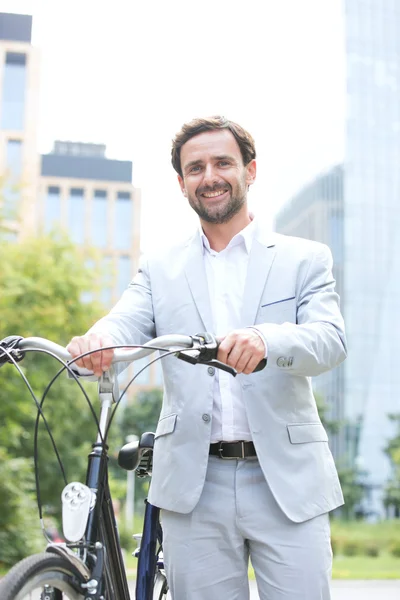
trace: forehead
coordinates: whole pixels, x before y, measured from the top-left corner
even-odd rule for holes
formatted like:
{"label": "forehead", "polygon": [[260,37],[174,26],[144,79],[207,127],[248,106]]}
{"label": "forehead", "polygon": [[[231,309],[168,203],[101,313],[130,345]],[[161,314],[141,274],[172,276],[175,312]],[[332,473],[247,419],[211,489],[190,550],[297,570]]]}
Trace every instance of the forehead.
{"label": "forehead", "polygon": [[211,131],[201,133],[193,137],[184,144],[181,149],[181,163],[183,168],[186,163],[195,160],[201,160],[205,161],[210,158],[217,156],[229,155],[241,161],[241,154],[239,146],[231,132],[227,129]]}

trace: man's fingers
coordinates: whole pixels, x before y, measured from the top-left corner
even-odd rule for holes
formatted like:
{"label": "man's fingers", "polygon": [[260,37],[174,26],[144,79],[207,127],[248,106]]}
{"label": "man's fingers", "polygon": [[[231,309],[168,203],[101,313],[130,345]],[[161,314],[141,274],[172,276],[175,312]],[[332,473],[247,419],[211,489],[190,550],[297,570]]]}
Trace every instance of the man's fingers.
{"label": "man's fingers", "polygon": [[102,347],[113,346],[113,340],[107,335],[103,335],[92,333],[87,335],[73,338],[67,348],[73,359],[88,352],[92,353],[83,357],[75,362],[77,366],[85,368],[94,372],[99,378],[102,374],[106,370],[111,366],[114,351],[112,349],[102,351]]}
{"label": "man's fingers", "polygon": [[[98,351],[99,352],[94,352],[85,358],[88,364],[91,364],[91,367],[86,368],[91,368],[96,375],[100,375],[103,371],[102,370],[102,352]],[[95,351],[102,347],[101,340],[97,335],[96,337],[92,336],[89,340],[89,346],[88,351]]]}
{"label": "man's fingers", "polygon": [[[108,370],[111,366],[114,353],[114,349],[109,349],[107,350],[103,350],[100,355],[101,355],[101,367],[102,371]],[[113,340],[109,336],[103,335],[101,338],[101,345],[105,348],[109,346],[113,346],[114,344]]]}
{"label": "man's fingers", "polygon": [[232,349],[235,343],[235,341],[232,337],[232,336],[227,335],[222,341],[219,346],[217,356],[217,360],[226,364],[228,364],[228,356]]}
{"label": "man's fingers", "polygon": [[248,374],[252,373],[260,361],[264,357],[265,351],[264,344],[259,335],[247,328],[244,330],[237,330],[227,335],[220,344],[217,359],[234,368],[239,373],[243,373]]}

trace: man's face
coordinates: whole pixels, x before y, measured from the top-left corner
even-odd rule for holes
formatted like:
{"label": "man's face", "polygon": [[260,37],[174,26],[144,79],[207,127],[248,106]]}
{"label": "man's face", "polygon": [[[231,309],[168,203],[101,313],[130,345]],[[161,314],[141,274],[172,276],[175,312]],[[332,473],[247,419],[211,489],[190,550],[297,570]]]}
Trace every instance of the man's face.
{"label": "man's face", "polygon": [[183,193],[188,199],[190,205],[203,221],[218,224],[227,223],[246,203],[248,186],[254,182],[256,173],[256,165],[254,160],[244,167],[239,146],[231,132],[225,129],[202,133],[192,138],[181,147],[181,162],[183,177],[177,176]]}

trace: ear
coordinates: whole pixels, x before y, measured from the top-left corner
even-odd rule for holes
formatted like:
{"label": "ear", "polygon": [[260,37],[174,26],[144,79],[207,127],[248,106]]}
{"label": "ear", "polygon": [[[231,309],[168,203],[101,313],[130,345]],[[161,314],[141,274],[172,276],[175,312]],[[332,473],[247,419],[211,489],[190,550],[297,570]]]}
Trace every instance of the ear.
{"label": "ear", "polygon": [[251,186],[254,182],[256,178],[256,160],[253,159],[246,167],[247,171],[246,176],[246,183]]}
{"label": "ear", "polygon": [[178,177],[178,181],[181,188],[181,190],[184,196],[187,197],[187,193],[185,187],[184,181],[182,177],[179,174]]}

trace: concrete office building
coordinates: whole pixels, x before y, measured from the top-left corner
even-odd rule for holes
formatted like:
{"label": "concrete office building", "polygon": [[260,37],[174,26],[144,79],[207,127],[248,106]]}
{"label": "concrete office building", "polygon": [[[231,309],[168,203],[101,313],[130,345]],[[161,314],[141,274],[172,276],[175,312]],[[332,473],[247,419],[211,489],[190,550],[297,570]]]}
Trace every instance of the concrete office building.
{"label": "concrete office building", "polygon": [[[132,162],[109,159],[105,156],[106,149],[105,145],[65,141],[56,141],[52,152],[41,156],[41,170],[40,174],[37,213],[37,227],[49,231],[61,225],[69,234],[74,243],[89,251],[95,247],[98,254],[98,266],[103,267],[105,279],[101,286],[101,300],[105,307],[110,307],[117,301],[137,271],[140,254],[140,190],[132,185]],[[156,363],[144,371],[138,378],[137,383],[141,388],[158,386],[162,383],[160,364]],[[138,361],[136,368],[137,372],[144,365],[145,361]],[[84,297],[85,301],[90,302],[93,297]]]}
{"label": "concrete office building", "polygon": [[[40,89],[39,52],[31,43],[32,17],[27,15],[0,13],[0,182],[2,187],[0,197],[0,218],[6,225],[8,239],[17,241],[25,235],[49,230],[55,226],[62,226],[75,242],[84,249],[96,248],[107,273],[100,299],[108,309],[117,300],[137,270],[140,250],[140,190],[132,186],[132,165],[130,161],[113,160],[106,158],[106,146],[88,143],[56,141],[52,152],[41,157],[38,152],[38,98]],[[161,370],[159,364],[145,371],[138,379],[139,388],[153,387],[161,384]]]}
{"label": "concrete office building", "polygon": [[[343,235],[341,286],[342,306],[346,321],[350,355],[343,366],[343,413],[348,424],[346,431],[346,451],[350,461],[364,472],[364,481],[369,492],[364,507],[372,516],[384,516],[383,498],[385,485],[391,473],[390,464],[384,452],[388,439],[394,434],[393,426],[388,417],[389,413],[400,413],[400,371],[397,366],[398,344],[400,329],[398,310],[400,303],[400,29],[400,5],[392,0],[345,0],[347,68],[347,101],[346,148],[344,163],[343,221],[338,223],[338,236]],[[277,217],[277,229],[295,232],[298,226],[286,209]],[[305,236],[329,242],[320,229],[306,232]],[[304,215],[311,210],[311,201],[304,210]]]}
{"label": "concrete office building", "polygon": [[[31,43],[32,16],[0,13],[0,159],[1,203],[0,212],[2,219],[6,221],[10,240],[32,230],[34,225],[35,203],[37,186],[39,157],[37,151],[37,104],[39,88],[39,52]],[[18,215],[22,221],[17,220]]]}

